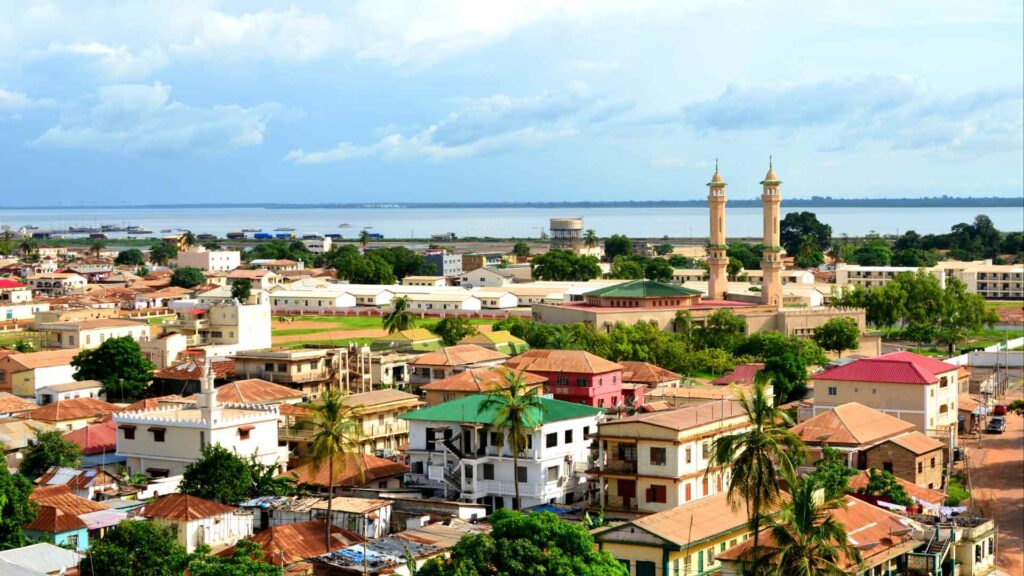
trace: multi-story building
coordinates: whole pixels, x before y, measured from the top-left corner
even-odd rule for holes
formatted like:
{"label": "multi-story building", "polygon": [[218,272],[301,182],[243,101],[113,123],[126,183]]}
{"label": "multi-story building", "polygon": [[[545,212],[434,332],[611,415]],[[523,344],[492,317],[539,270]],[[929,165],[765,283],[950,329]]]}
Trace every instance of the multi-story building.
{"label": "multi-story building", "polygon": [[312,254],[323,254],[329,252],[332,247],[332,238],[325,236],[319,236],[312,238],[305,238],[301,241]]}
{"label": "multi-story building", "polygon": [[935,266],[922,268],[890,266],[864,266],[840,264],[835,267],[835,282],[838,287],[850,286],[880,287],[893,280],[899,273],[906,272],[914,273],[923,270],[937,277],[943,287],[950,278],[957,278],[963,282],[967,292],[979,294],[988,299],[1020,299],[1024,293],[1024,266],[1019,264],[1003,265],[993,264],[991,260],[969,262],[953,261],[940,262]]}
{"label": "multi-story building", "polygon": [[185,336],[189,346],[205,346],[220,354],[229,354],[250,350],[271,348],[271,311],[268,298],[265,293],[257,293],[252,296],[249,303],[240,303],[229,296],[220,298],[219,291],[230,292],[227,288],[218,288],[210,292],[219,292],[216,297],[206,293],[201,296],[199,302],[192,307],[178,310],[176,319],[164,322],[162,326],[163,332],[176,332]]}
{"label": "multi-story building", "polygon": [[58,348],[70,348],[90,349],[99,347],[105,341],[113,338],[130,337],[137,342],[142,342],[150,339],[150,327],[147,323],[130,320],[111,318],[62,323],[38,324],[35,329],[48,334],[48,343]]}
{"label": "multi-story building", "polygon": [[956,432],[958,413],[958,367],[936,359],[908,352],[894,352],[875,357],[858,359],[826,370],[814,375],[814,401],[812,413],[816,415],[846,403],[856,402],[914,424],[920,432],[943,438]]}
{"label": "multi-story building", "polygon": [[[540,401],[544,409],[534,416],[535,428],[530,431],[526,450],[520,457],[516,468],[503,431],[492,426],[498,413],[494,407],[484,407],[488,395],[474,395],[407,413],[401,417],[410,423],[408,454],[411,470],[407,476],[408,484],[429,488],[447,500],[473,502],[484,505],[488,511],[507,506],[520,508],[549,503],[574,503],[584,498],[588,482],[584,473],[590,457],[590,434],[595,431],[602,411],[596,408],[542,397]],[[518,482],[521,502],[514,502]]]}
{"label": "multi-story building", "polygon": [[257,350],[242,352],[231,356],[235,363],[235,373],[238,378],[258,378],[298,389],[312,399],[318,398],[329,386],[346,391],[363,389],[364,382],[369,376],[369,366],[363,366],[361,372],[357,362],[350,363],[350,351],[346,348],[335,349]]}
{"label": "multi-story building", "polygon": [[241,266],[241,252],[232,250],[209,250],[202,246],[192,246],[187,251],[179,252],[176,258],[177,267],[186,267],[197,268],[208,272],[219,271],[231,271]]}
{"label": "multi-story building", "polygon": [[86,287],[88,283],[85,277],[75,273],[53,272],[42,273],[31,276],[27,279],[28,285],[33,291],[50,296],[63,296],[84,294]]}
{"label": "multi-story building", "polygon": [[32,290],[26,285],[16,281],[5,278],[0,278],[0,307],[16,304],[26,303],[32,301]]}
{"label": "multi-story building", "polygon": [[615,408],[624,404],[622,385],[622,366],[581,350],[550,350],[534,349],[509,359],[505,365],[511,369],[525,371],[543,376],[548,379],[547,389],[556,399],[601,408]]}
{"label": "multi-story building", "polygon": [[[837,286],[846,286],[879,287],[889,283],[899,274],[905,272],[915,273],[920,269],[915,267],[881,266],[865,266],[845,264],[836,265],[835,274],[835,282]],[[946,276],[942,274],[935,274],[944,287]]]}
{"label": "multi-story building", "polygon": [[[508,371],[505,367],[499,366],[495,368],[470,368],[447,377],[418,387],[426,403],[431,406],[473,395],[487,393],[496,389],[506,388],[506,376]],[[543,394],[547,378],[526,372],[520,372],[522,383],[527,389],[537,389],[537,394]]]}
{"label": "multi-story building", "polygon": [[1009,265],[997,265],[985,264],[966,268],[956,275],[964,282],[967,292],[981,294],[984,298],[995,300],[1011,299],[1018,300],[1024,297],[1024,268],[1021,264]]}
{"label": "multi-story building", "polygon": [[455,277],[460,276],[463,272],[462,255],[450,253],[444,250],[427,250],[424,254],[424,264],[428,267],[433,264],[434,269],[433,274],[446,277]]}
{"label": "multi-story building", "polygon": [[709,468],[710,449],[715,439],[721,436],[737,433],[749,428],[749,423],[738,401],[723,400],[668,410],[653,412],[601,423],[594,438],[597,442],[596,467],[589,472],[598,479],[598,500],[592,504],[605,507],[606,513],[652,513],[671,509],[689,502],[727,491],[730,479],[729,469]]}
{"label": "multi-story building", "polygon": [[504,254],[499,252],[491,253],[478,253],[462,254],[462,270],[474,270],[491,266],[495,267],[501,264],[504,258]]}
{"label": "multi-story building", "polygon": [[507,354],[473,344],[460,345],[444,347],[439,350],[427,353],[409,363],[411,370],[409,378],[415,392],[419,386],[449,377],[455,373],[472,368],[493,367],[501,364],[509,358]]}
{"label": "multi-story building", "polygon": [[367,453],[390,456],[398,450],[399,446],[408,442],[409,424],[406,420],[399,419],[402,415],[421,406],[422,402],[416,395],[393,389],[384,389],[350,395],[344,398],[344,404],[351,408],[352,414],[362,428],[360,439],[363,451]]}

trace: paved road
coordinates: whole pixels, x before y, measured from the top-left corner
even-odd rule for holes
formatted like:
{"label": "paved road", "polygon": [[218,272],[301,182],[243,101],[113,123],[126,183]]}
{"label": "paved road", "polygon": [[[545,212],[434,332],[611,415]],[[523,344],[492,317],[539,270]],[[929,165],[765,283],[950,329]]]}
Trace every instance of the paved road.
{"label": "paved road", "polygon": [[[1013,414],[1007,414],[1007,431],[1001,435],[983,435],[980,448],[969,447],[972,469],[972,496],[984,515],[994,517],[998,526],[998,547],[997,566],[1007,574],[1014,575],[1024,574],[1024,419]],[[1019,391],[1005,401],[1022,397]]]}

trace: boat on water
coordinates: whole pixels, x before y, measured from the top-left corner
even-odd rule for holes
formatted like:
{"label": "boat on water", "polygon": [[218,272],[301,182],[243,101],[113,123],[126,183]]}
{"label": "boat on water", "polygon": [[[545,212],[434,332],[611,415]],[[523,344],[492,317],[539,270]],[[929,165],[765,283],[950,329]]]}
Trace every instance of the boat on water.
{"label": "boat on water", "polygon": [[229,232],[226,234],[226,238],[231,239],[244,239],[245,237],[245,233],[243,232]]}
{"label": "boat on water", "polygon": [[125,231],[131,234],[152,234],[153,230],[149,229],[139,226],[129,226]]}
{"label": "boat on water", "polygon": [[351,228],[351,224],[347,223],[342,223],[337,227],[342,228]]}
{"label": "boat on water", "polygon": [[262,232],[262,229],[253,229],[249,228],[251,229],[243,229],[242,232],[247,233],[257,233]]}
{"label": "boat on water", "polygon": [[173,229],[161,229],[160,232],[163,233],[172,233],[173,231]]}
{"label": "boat on water", "polygon": [[295,228],[287,227],[278,227],[280,228],[275,228],[274,231],[283,232],[290,232],[295,230]]}

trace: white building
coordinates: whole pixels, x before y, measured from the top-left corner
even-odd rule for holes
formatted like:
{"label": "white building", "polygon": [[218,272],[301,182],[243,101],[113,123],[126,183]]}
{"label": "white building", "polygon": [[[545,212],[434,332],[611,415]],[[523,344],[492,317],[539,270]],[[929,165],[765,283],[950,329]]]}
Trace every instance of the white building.
{"label": "white building", "polygon": [[497,508],[514,506],[515,482],[519,483],[522,507],[551,503],[574,503],[584,498],[587,480],[582,472],[588,468],[591,442],[588,436],[597,430],[601,409],[545,398],[540,400],[545,410],[535,416],[539,427],[531,431],[527,448],[516,471],[502,431],[492,428],[495,410],[479,410],[486,395],[473,395],[407,413],[400,418],[410,421],[409,457],[411,470],[406,483],[429,488],[446,500],[472,502],[484,505],[490,512]]}
{"label": "white building", "polygon": [[471,294],[480,300],[482,309],[509,309],[518,307],[519,303],[518,297],[511,292],[499,289],[472,289]]}
{"label": "white building", "polygon": [[90,349],[99,347],[105,341],[113,338],[130,337],[137,342],[148,340],[150,336],[150,327],[147,323],[130,320],[124,320],[113,318],[106,318],[73,322],[38,324],[36,330],[48,333],[48,341],[60,348],[73,348]]}
{"label": "white building", "polygon": [[41,387],[36,390],[36,403],[41,406],[47,404],[58,401],[79,398],[101,398],[102,383],[94,380],[86,380],[84,381],[71,381],[60,384],[52,384]]}
{"label": "white building", "polygon": [[206,271],[228,271],[233,270],[241,265],[241,252],[231,250],[221,250],[211,251],[202,246],[191,246],[188,251],[179,252],[176,259],[176,266],[181,267],[189,267],[196,268]]}
{"label": "white building", "polygon": [[283,286],[278,286],[270,292],[271,307],[280,308],[301,309],[314,311],[318,309],[331,308],[347,308],[356,306],[356,297],[346,291],[322,289],[290,289]]}
{"label": "white building", "polygon": [[332,239],[329,237],[324,236],[324,237],[302,239],[302,242],[311,253],[318,254],[323,254],[330,251],[332,246]]}
{"label": "white building", "polygon": [[244,305],[230,296],[230,288],[220,287],[200,295],[197,300],[173,302],[172,307],[177,313],[177,318],[162,325],[164,333],[177,332],[185,336],[189,346],[206,346],[209,352],[225,355],[243,351],[270,348],[272,344],[271,331],[271,313],[270,298],[266,292],[255,291]]}
{"label": "white building", "polygon": [[117,454],[126,458],[126,466],[129,473],[144,473],[151,477],[164,477],[182,475],[186,465],[200,458],[201,448],[207,444],[218,444],[244,457],[255,456],[262,464],[278,466],[287,461],[287,449],[278,447],[278,406],[223,404],[218,401],[214,385],[214,374],[207,358],[201,390],[196,396],[196,404],[174,403],[162,403],[156,408],[114,414],[113,419],[117,426]]}
{"label": "white building", "polygon": [[408,294],[404,296],[409,299],[409,309],[412,311],[447,311],[445,310],[477,311],[481,310],[482,306],[478,297],[467,294]]}
{"label": "white building", "polygon": [[253,517],[252,513],[219,503],[183,494],[176,493],[166,495],[146,505],[139,511],[139,515],[157,524],[169,526],[179,542],[189,554],[204,545],[216,548],[233,545],[238,541],[253,534]]}
{"label": "white building", "polygon": [[85,277],[74,273],[66,273],[51,272],[37,274],[32,276],[27,279],[29,287],[34,291],[51,296],[60,296],[84,294],[88,283]]}
{"label": "white building", "polygon": [[512,284],[514,280],[514,275],[501,269],[484,267],[463,273],[460,277],[460,286],[467,288],[481,287],[484,288],[494,288],[503,287]]}

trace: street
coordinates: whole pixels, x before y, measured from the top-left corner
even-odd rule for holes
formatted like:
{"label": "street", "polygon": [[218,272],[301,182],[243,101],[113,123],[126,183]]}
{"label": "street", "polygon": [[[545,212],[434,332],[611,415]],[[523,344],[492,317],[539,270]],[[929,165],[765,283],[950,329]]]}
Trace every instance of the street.
{"label": "street", "polygon": [[[971,464],[972,497],[983,515],[995,518],[998,526],[997,567],[1010,576],[1024,574],[1024,419],[1011,413],[1006,416],[1007,425],[1005,433],[1001,435],[986,434],[982,436],[980,449],[973,440],[968,446]],[[1004,400],[1007,404],[1012,400],[1020,398],[1021,394],[1019,390]]]}

